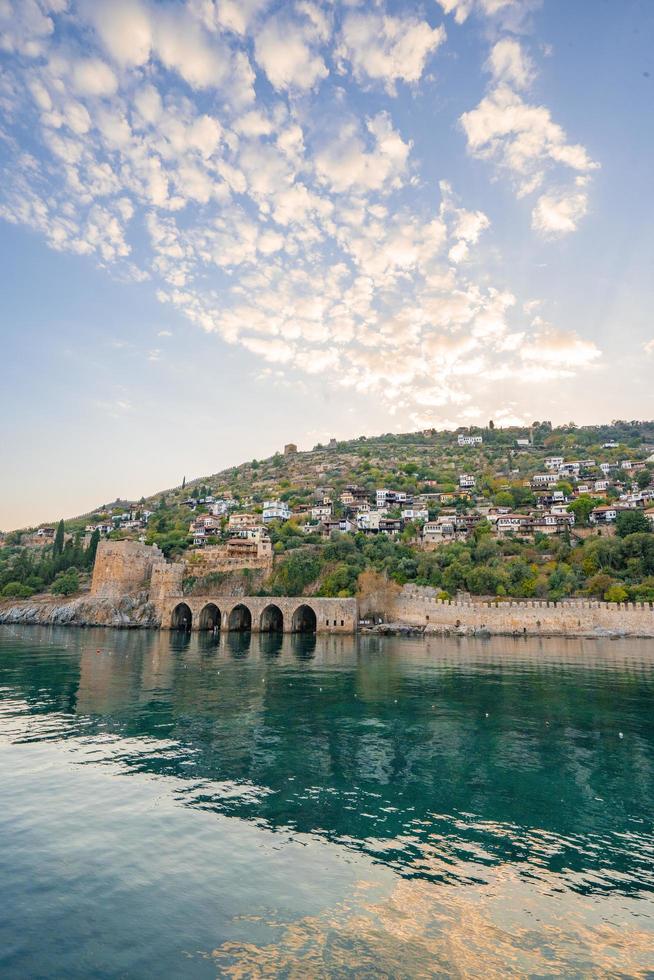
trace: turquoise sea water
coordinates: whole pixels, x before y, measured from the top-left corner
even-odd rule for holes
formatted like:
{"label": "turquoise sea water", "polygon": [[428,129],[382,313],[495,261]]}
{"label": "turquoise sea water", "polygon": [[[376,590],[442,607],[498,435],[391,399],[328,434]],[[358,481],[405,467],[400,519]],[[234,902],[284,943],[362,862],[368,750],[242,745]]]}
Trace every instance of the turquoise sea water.
{"label": "turquoise sea water", "polygon": [[205,636],[92,630],[0,627],[0,976],[5,977],[209,977],[654,976],[654,644],[650,641],[478,640]]}

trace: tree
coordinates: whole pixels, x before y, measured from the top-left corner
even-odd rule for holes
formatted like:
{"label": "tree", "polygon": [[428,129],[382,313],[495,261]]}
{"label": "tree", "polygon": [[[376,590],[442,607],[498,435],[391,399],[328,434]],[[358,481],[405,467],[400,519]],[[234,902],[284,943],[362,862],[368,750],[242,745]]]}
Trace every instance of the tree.
{"label": "tree", "polygon": [[618,514],[616,521],[616,532],[619,537],[625,537],[630,534],[642,532],[646,533],[651,531],[651,526],[648,519],[642,511],[638,510],[627,510]]}
{"label": "tree", "polygon": [[61,519],[58,525],[54,540],[53,549],[53,554],[55,557],[60,555],[63,553],[64,545],[64,536],[65,532],[63,519]]}
{"label": "tree", "polygon": [[79,590],[79,580],[76,568],[71,568],[59,574],[51,586],[51,591],[56,594],[67,595],[73,594]]}
{"label": "tree", "polygon": [[606,602],[619,603],[627,601],[628,597],[628,592],[621,584],[616,584],[608,588],[604,595]]}
{"label": "tree", "polygon": [[86,553],[86,563],[88,568],[92,568],[94,564],[100,537],[100,531],[96,528],[92,533]]}
{"label": "tree", "polygon": [[646,469],[639,471],[636,477],[636,481],[639,488],[642,490],[646,488],[650,485],[651,481],[651,473]]}
{"label": "tree", "polygon": [[589,518],[591,513],[597,504],[596,499],[584,495],[571,502],[568,508],[575,516],[575,521],[582,526],[587,526],[589,522]]}
{"label": "tree", "polygon": [[186,485],[186,478],[184,475],[181,487],[182,490],[184,490]]}

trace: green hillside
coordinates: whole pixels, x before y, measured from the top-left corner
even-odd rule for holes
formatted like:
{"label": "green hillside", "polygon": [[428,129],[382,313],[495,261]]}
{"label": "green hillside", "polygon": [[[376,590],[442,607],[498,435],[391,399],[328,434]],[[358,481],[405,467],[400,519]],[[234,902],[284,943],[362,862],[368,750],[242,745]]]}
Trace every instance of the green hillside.
{"label": "green hillside", "polygon": [[[74,565],[83,574],[89,566],[90,527],[101,525],[114,538],[136,538],[159,546],[170,559],[186,558],[192,550],[191,522],[209,513],[217,501],[228,501],[231,508],[207,537],[209,545],[228,540],[227,514],[233,511],[260,514],[265,500],[278,500],[289,505],[291,519],[267,524],[275,557],[274,572],[263,581],[243,573],[249,585],[269,594],[312,593],[343,596],[356,594],[360,575],[366,571],[395,581],[435,586],[449,596],[461,591],[482,595],[558,597],[587,594],[616,600],[654,598],[654,537],[647,514],[653,474],[654,422],[633,421],[582,427],[535,423],[528,428],[489,427],[363,437],[247,463],[188,481],[135,502],[115,501],[81,517],[64,521],[69,538],[54,562],[50,544],[40,550],[28,547],[29,532],[9,534],[0,553],[0,589],[9,596],[16,582],[33,591],[41,591]],[[383,487],[408,496],[436,523],[469,515],[469,532],[429,550],[424,547],[423,521],[402,518],[402,506],[390,506],[386,517],[399,523],[394,534],[362,532],[355,523],[346,533],[332,529],[338,520],[355,522],[355,509],[340,500],[345,489],[354,485],[374,509],[376,491]],[[494,521],[499,511],[525,515],[546,513],[548,495],[530,481],[545,470],[545,459],[556,456],[583,464],[573,476],[561,476],[555,486],[576,522],[556,536],[540,533],[499,535]],[[640,498],[627,504],[634,513],[619,517],[614,528],[590,528],[593,507],[622,504],[627,496]],[[310,507],[329,500],[332,524],[326,528],[310,516]],[[459,446],[459,435],[482,437],[482,445]],[[474,488],[462,491],[459,484],[462,473],[474,478]],[[602,477],[607,486],[597,493],[594,488]],[[188,589],[198,585],[189,574]],[[625,461],[633,465],[633,471],[621,468]],[[601,463],[612,468],[604,474]]]}

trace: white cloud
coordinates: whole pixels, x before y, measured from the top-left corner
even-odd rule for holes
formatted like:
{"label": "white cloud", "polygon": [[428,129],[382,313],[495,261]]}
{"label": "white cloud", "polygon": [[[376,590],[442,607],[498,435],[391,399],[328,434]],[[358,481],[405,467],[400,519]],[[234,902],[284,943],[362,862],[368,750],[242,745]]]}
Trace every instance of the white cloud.
{"label": "white cloud", "polygon": [[403,18],[373,13],[352,12],[346,15],[342,27],[340,42],[336,50],[336,56],[342,63],[349,62],[356,78],[361,81],[368,79],[382,82],[389,94],[396,94],[396,82],[416,83],[421,78],[427,59],[445,40],[445,32],[442,26],[432,29],[427,21],[421,21],[416,18]]}
{"label": "white cloud", "polygon": [[327,40],[329,32],[327,23],[313,5],[307,3],[299,5],[304,15],[300,20],[287,13],[278,13],[268,18],[255,35],[255,56],[257,63],[265,72],[272,86],[278,90],[296,90],[305,91],[311,89],[329,74],[322,56],[318,52],[319,45]]}
{"label": "white cloud", "polygon": [[524,52],[520,43],[515,38],[503,38],[493,46],[488,62],[488,67],[492,75],[494,82],[510,84],[518,88],[527,88],[533,79],[535,71],[532,61]]}
{"label": "white cloud", "polygon": [[359,125],[354,121],[343,124],[336,137],[316,152],[315,165],[319,178],[337,192],[358,188],[368,190],[378,190],[387,185],[398,187],[406,167],[411,143],[405,143],[398,132],[394,129],[389,115],[382,111],[366,122],[366,128],[374,146],[367,150]]}
{"label": "white cloud", "polygon": [[591,159],[583,146],[568,143],[564,129],[552,120],[550,112],[546,107],[529,105],[507,85],[500,85],[489,93],[476,108],[462,115],[461,120],[467,139],[470,152],[480,158],[494,161],[500,168],[509,172],[515,178],[520,194],[530,193],[541,184],[548,165],[557,164],[585,173],[597,168],[598,164]]}
{"label": "white cloud", "polygon": [[72,74],[75,91],[79,94],[93,96],[109,96],[116,92],[118,83],[115,75],[106,63],[97,58],[89,58],[76,62],[73,66]]}
{"label": "white cloud", "polygon": [[541,195],[538,199],[532,213],[532,228],[546,237],[559,237],[576,230],[580,221],[586,214],[588,207],[588,195],[585,188],[586,184],[584,178],[578,178],[574,186],[570,188],[557,189]]}

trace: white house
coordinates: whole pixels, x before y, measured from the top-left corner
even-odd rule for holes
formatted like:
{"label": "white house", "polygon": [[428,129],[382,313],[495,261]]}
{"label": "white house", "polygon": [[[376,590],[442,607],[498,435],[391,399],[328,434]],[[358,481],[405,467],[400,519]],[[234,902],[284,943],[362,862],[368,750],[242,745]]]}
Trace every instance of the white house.
{"label": "white house", "polygon": [[548,486],[556,484],[558,481],[558,475],[555,473],[547,473],[543,474],[535,474],[531,479],[532,486]]}
{"label": "white house", "polygon": [[564,462],[564,458],[561,456],[550,456],[545,459],[544,465],[547,470],[559,470]]}
{"label": "white house", "polygon": [[464,489],[474,488],[475,484],[475,479],[472,475],[466,474],[459,474],[459,486]]}
{"label": "white house", "polygon": [[291,511],[287,502],[278,500],[269,500],[263,502],[263,520],[265,524],[274,521],[285,521],[289,519],[291,515]]}
{"label": "white house", "polygon": [[459,434],[457,438],[458,446],[470,446],[481,445],[483,442],[483,436],[472,436]]}
{"label": "white house", "polygon": [[429,516],[427,508],[411,507],[402,510],[401,515],[403,520],[416,521],[421,521],[423,522],[427,521]]}

